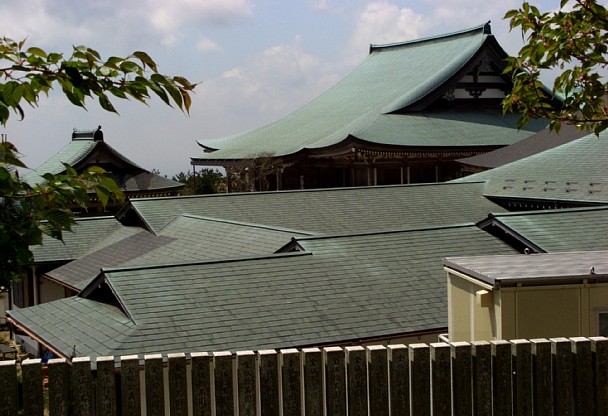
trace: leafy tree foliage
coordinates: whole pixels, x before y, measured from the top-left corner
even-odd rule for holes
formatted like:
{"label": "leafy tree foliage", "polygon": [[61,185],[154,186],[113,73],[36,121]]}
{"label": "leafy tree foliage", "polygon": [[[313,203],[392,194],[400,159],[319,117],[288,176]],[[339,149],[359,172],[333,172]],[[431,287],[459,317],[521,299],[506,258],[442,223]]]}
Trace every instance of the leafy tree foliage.
{"label": "leafy tree foliage", "polygon": [[216,169],[204,168],[197,172],[196,171],[196,176],[191,172],[181,172],[174,176],[173,176],[172,180],[186,184],[186,185],[182,191],[182,195],[205,194],[213,194],[223,192],[226,190],[226,181],[222,172]]}
{"label": "leafy tree foliage", "polygon": [[[605,98],[608,89],[604,79],[608,62],[608,13],[605,7],[594,0],[561,0],[560,9],[555,12],[542,12],[536,7],[526,2],[518,9],[507,12],[505,18],[510,19],[510,29],[520,28],[525,42],[518,55],[509,59],[506,71],[512,73],[514,86],[512,91],[503,102],[504,111],[518,111],[523,114],[519,125],[527,123],[531,118],[547,118],[552,129],[559,130],[561,123],[576,125],[581,129],[598,133],[608,128],[608,109]],[[542,72],[552,70],[559,72],[551,90],[543,87],[539,79]]]}
{"label": "leafy tree foliage", "polygon": [[[25,41],[17,42],[7,38],[0,38],[0,123],[5,126],[13,113],[21,119],[25,117],[25,105],[36,107],[42,95],[46,95],[56,86],[72,104],[84,108],[88,99],[96,99],[102,108],[111,112],[117,112],[110,98],[131,99],[144,103],[154,94],[169,106],[175,106],[188,114],[191,104],[190,94],[196,85],[181,77],[170,77],[159,73],[155,62],[145,52],[135,52],[127,58],[111,57],[104,61],[95,50],[82,46],[74,47],[71,56],[67,57],[60,53],[48,53],[37,47],[25,48]],[[29,247],[42,243],[43,233],[60,240],[64,231],[69,231],[74,223],[71,207],[87,208],[90,195],[95,195],[104,206],[113,198],[121,200],[124,196],[116,183],[100,168],[94,168],[78,173],[70,165],[65,165],[65,173],[58,175],[47,174],[43,176],[45,182],[39,185],[31,186],[19,178],[17,168],[27,168],[21,161],[16,148],[9,142],[1,142],[0,147],[0,284],[4,284],[19,275],[22,265],[30,263],[33,259]]]}

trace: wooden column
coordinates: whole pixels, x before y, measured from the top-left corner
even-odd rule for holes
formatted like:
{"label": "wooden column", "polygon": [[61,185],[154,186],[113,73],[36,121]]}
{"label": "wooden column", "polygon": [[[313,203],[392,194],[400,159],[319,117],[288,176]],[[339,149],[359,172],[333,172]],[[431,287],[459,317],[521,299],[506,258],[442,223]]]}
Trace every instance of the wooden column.
{"label": "wooden column", "polygon": [[[472,391],[472,348],[470,343],[466,342],[453,342],[451,346],[452,378],[453,387],[454,415],[469,415],[473,412]],[[490,381],[486,379],[485,382],[487,383]]]}
{"label": "wooden column", "polygon": [[76,416],[87,416],[95,413],[95,409],[93,398],[93,391],[90,359],[87,357],[77,357],[72,359],[72,375],[73,397],[73,414]]}
{"label": "wooden column", "polygon": [[122,401],[121,406],[123,416],[141,416],[141,401],[140,374],[139,357],[136,355],[129,355],[127,356],[122,356],[120,360],[121,368],[121,397]]}
{"label": "wooden column", "polygon": [[402,344],[388,346],[389,369],[390,379],[390,406],[392,415],[408,415],[410,411],[410,386],[409,353],[408,347]]}
{"label": "wooden column", "polygon": [[512,356],[514,364],[513,390],[514,394],[514,411],[518,416],[533,415],[533,403],[532,398],[534,394],[532,386],[532,354],[531,343],[526,340],[512,340]]}
{"label": "wooden column", "polygon": [[367,416],[368,403],[367,390],[367,363],[366,352],[364,348],[360,346],[355,346],[351,347],[346,347],[347,360],[348,412],[349,416]]}
{"label": "wooden column", "polygon": [[201,353],[192,353],[191,357],[192,392],[192,396],[193,416],[211,416],[212,412],[211,403],[212,403],[211,386],[211,375],[212,359],[208,353],[203,352]]}
{"label": "wooden column", "polygon": [[188,416],[188,410],[187,384],[186,371],[186,358],[184,353],[177,353],[173,354],[168,354],[169,395],[170,409],[170,414],[173,416]]}
{"label": "wooden column", "polygon": [[345,358],[344,351],[338,347],[325,347],[324,351],[326,362],[326,381],[327,415],[346,415],[346,389],[345,366]]}
{"label": "wooden column", "polygon": [[412,381],[410,385],[411,391],[411,404],[412,416],[427,416],[431,414],[430,359],[430,347],[425,344],[411,344],[409,347],[410,377]]}
{"label": "wooden column", "polygon": [[388,355],[387,348],[383,346],[370,346],[366,347],[368,359],[369,398],[370,404],[370,414],[380,416],[389,416],[389,395],[388,372]]}
{"label": "wooden column", "polygon": [[473,404],[476,415],[492,415],[492,362],[491,343],[484,341],[475,341],[472,343],[473,389]]}
{"label": "wooden column", "polygon": [[534,402],[534,414],[540,416],[549,416],[554,414],[553,391],[552,352],[552,345],[550,341],[546,339],[531,339],[532,355],[534,363],[533,369],[534,389],[535,393]]}
{"label": "wooden column", "polygon": [[[105,357],[98,357],[96,361],[97,363],[96,387],[97,395],[97,416],[114,416],[117,412],[116,399],[116,383],[115,362],[113,356],[109,356]],[[149,413],[150,416],[154,416],[154,413]]]}
{"label": "wooden column", "polygon": [[260,403],[262,415],[277,416],[280,414],[279,397],[279,384],[278,380],[279,376],[278,361],[278,355],[275,350],[263,350],[258,352],[260,379]]}
{"label": "wooden column", "polygon": [[323,412],[325,400],[324,390],[325,391],[323,360],[321,350],[317,348],[306,348],[302,350],[304,357],[304,403],[306,416],[323,416]]}
{"label": "wooden column", "polygon": [[42,365],[40,359],[27,359],[23,361],[21,368],[22,372],[23,398],[23,407],[24,415],[31,416],[43,416],[44,412],[43,386],[42,383]]}
{"label": "wooden column", "polygon": [[213,354],[215,366],[215,371],[214,375],[215,387],[216,416],[232,416],[234,413],[234,393],[233,370],[233,360],[231,352],[218,352]]}
{"label": "wooden column", "polygon": [[256,356],[253,351],[239,351],[236,358],[237,362],[238,398],[239,416],[255,416],[257,409],[256,367]]}
{"label": "wooden column", "polygon": [[[70,367],[66,359],[63,358],[49,359],[47,368],[48,380],[49,416],[68,416],[70,413],[69,393],[70,387]],[[0,397],[3,397],[1,393],[0,391]]]}

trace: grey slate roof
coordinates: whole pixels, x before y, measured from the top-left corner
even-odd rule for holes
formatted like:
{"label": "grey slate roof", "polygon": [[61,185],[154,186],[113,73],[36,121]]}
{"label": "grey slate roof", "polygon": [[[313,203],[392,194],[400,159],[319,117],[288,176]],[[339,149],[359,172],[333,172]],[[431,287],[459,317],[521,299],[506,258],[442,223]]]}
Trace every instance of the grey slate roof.
{"label": "grey slate roof", "polygon": [[454,184],[437,183],[416,185],[326,189],[273,192],[241,193],[165,198],[145,198],[133,200],[118,214],[119,218],[135,217],[153,232],[157,233],[167,224],[179,215],[183,213],[303,231],[316,234],[350,232],[445,225],[479,221],[492,212],[504,212],[502,208],[481,196],[484,183],[466,183]]}
{"label": "grey slate roof", "polygon": [[282,156],[294,154],[304,149],[318,149],[338,144],[351,137],[370,142],[403,146],[473,146],[477,145],[500,146],[513,143],[545,127],[534,123],[520,130],[516,126],[515,117],[501,117],[500,108],[488,112],[458,113],[406,112],[412,109],[419,111],[424,109],[422,102],[434,96],[440,97],[443,90],[455,83],[483,57],[499,66],[504,66],[502,59],[507,56],[491,34],[489,23],[468,30],[430,38],[386,45],[372,45],[368,57],[344,79],[308,104],[291,114],[273,123],[245,133],[211,140],[198,141],[201,146],[215,151],[193,159],[202,164],[206,161],[249,158],[264,153]]}
{"label": "grey slate roof", "polygon": [[486,223],[490,223],[503,229],[523,241],[529,242],[544,252],[557,252],[595,250],[608,250],[608,207],[591,207],[584,208],[492,214]]}
{"label": "grey slate roof", "polygon": [[[109,355],[281,348],[332,343],[432,330],[444,330],[447,325],[447,297],[444,272],[441,267],[441,257],[489,253],[496,254],[513,253],[511,248],[472,225],[355,235],[298,238],[297,242],[311,252],[289,253],[257,258],[155,267],[108,269],[78,297],[9,312],[10,317],[59,351],[70,354],[75,344],[78,355]],[[82,297],[95,298],[95,287],[104,282],[116,296],[125,313]],[[101,331],[91,331],[99,325]]]}
{"label": "grey slate roof", "polygon": [[592,134],[565,144],[508,164],[483,172],[472,175],[452,182],[460,182],[484,180],[486,184],[483,194],[489,197],[500,198],[559,201],[593,203],[608,203],[608,188],[606,168],[608,164],[608,132],[602,132],[599,138]]}
{"label": "grey slate roof", "polygon": [[76,218],[76,225],[72,227],[73,232],[63,232],[63,242],[45,235],[43,239],[42,245],[32,246],[30,248],[34,255],[34,259],[36,263],[46,262],[65,261],[72,260],[82,256],[88,251],[117,231],[123,228],[122,224],[113,217],[94,217],[90,218]]}
{"label": "grey slate roof", "polygon": [[547,128],[533,135],[509,145],[490,152],[467,158],[459,159],[458,162],[468,165],[485,168],[495,168],[524,158],[564,144],[582,137],[588,134],[579,130],[574,126],[570,125],[564,125],[558,133],[551,131]]}
{"label": "grey slate roof", "polygon": [[585,251],[581,252],[549,253],[527,255],[523,254],[515,255],[491,255],[464,257],[454,257],[444,259],[444,265],[448,267],[476,278],[481,281],[495,286],[520,282],[530,282],[537,281],[562,283],[572,278],[577,282],[584,278],[608,281],[608,251]]}

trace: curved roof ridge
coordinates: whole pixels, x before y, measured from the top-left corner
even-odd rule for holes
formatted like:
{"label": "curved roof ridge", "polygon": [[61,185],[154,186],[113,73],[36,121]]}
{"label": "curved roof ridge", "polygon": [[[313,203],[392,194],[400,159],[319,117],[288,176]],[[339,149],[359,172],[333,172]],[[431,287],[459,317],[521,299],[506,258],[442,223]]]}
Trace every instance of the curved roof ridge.
{"label": "curved roof ridge", "polygon": [[370,44],[370,54],[377,51],[379,52],[385,49],[397,48],[429,42],[451,38],[475,35],[480,34],[479,32],[484,35],[491,35],[491,27],[490,25],[491,21],[487,21],[486,23],[474,27],[445,34],[437,35],[406,41],[383,44]]}

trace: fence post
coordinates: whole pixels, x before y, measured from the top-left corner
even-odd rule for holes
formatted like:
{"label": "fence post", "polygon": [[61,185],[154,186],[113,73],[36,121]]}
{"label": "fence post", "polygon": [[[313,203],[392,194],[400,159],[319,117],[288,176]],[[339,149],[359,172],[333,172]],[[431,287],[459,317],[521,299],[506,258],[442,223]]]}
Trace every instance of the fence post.
{"label": "fence post", "polygon": [[0,361],[0,397],[3,397],[1,412],[1,416],[16,416],[18,412],[18,393],[17,370],[16,360],[10,360],[8,361]]}
{"label": "fence post", "polygon": [[286,349],[280,351],[281,363],[282,406],[284,416],[299,416],[302,414],[301,407],[301,373],[300,354],[297,349]]}
{"label": "fence post", "polygon": [[168,355],[168,368],[170,413],[173,416],[188,416],[188,399],[187,388],[186,365],[186,358],[184,353],[172,353]]}
{"label": "fence post", "polygon": [[97,411],[98,416],[112,416],[116,415],[117,406],[116,405],[116,381],[114,357],[110,356],[98,357],[96,361],[97,365],[97,389]]}
{"label": "fence post", "polygon": [[165,408],[164,393],[165,387],[163,373],[163,358],[161,354],[149,354],[144,356],[144,370],[145,380],[146,402],[146,416],[165,416]]}
{"label": "fence post", "polygon": [[573,373],[573,357],[571,343],[567,338],[552,338],[552,349],[554,357],[555,405],[555,413],[561,416],[566,416],[573,415],[574,408],[573,397],[573,385],[574,380]]}
{"label": "fence post", "polygon": [[256,365],[256,357],[253,351],[242,351],[236,353],[237,367],[238,396],[239,416],[255,416],[257,411]]}
{"label": "fence post", "polygon": [[514,370],[513,390],[514,398],[514,411],[516,415],[528,415],[532,416],[533,412],[532,397],[533,397],[532,380],[532,366],[531,345],[530,341],[524,340],[512,340],[512,355],[515,363]]}
{"label": "fence post", "polygon": [[[455,342],[451,344],[452,371],[453,399],[454,415],[471,415],[473,410],[472,373],[472,347],[470,343],[466,342]],[[450,393],[449,386],[446,386],[448,391],[448,396]],[[486,379],[486,383],[490,383],[490,379]],[[449,400],[449,395],[445,400]]]}
{"label": "fence post", "polygon": [[271,416],[277,416],[280,414],[279,399],[279,380],[278,359],[278,355],[275,350],[264,350],[258,352],[259,365],[260,371],[260,398],[261,414]]}
{"label": "fence post", "polygon": [[409,349],[404,344],[388,345],[390,385],[389,390],[391,415],[410,415],[410,410],[409,355]]}
{"label": "fence post", "polygon": [[42,379],[43,377],[41,359],[27,359],[22,362],[22,373],[23,395],[23,404],[24,414],[30,416],[42,416],[44,412],[43,389]]}
{"label": "fence post", "polygon": [[304,399],[306,416],[323,416],[323,411],[325,402],[324,391],[324,370],[323,366],[322,353],[319,348],[305,348],[301,351],[304,355],[304,380],[305,394]]}
{"label": "fence post", "polygon": [[364,348],[360,346],[351,346],[345,348],[347,363],[347,384],[348,412],[349,416],[367,416],[368,405],[367,388],[367,361],[366,352]]}
{"label": "fence post", "polygon": [[431,414],[430,379],[430,347],[425,344],[420,343],[409,345],[410,372],[411,388],[411,404],[412,416],[426,416]]}
{"label": "fence post", "polygon": [[593,382],[593,370],[591,348],[591,341],[587,338],[576,337],[571,339],[571,345],[574,358],[574,396],[575,414],[580,415],[589,415],[596,414],[594,408],[594,397],[593,390],[595,386]]}
{"label": "fence post", "polygon": [[534,414],[540,416],[552,416],[554,407],[553,398],[553,372],[552,363],[553,359],[552,350],[552,343],[546,339],[530,339],[532,347],[533,371],[534,407]]}
{"label": "fence post", "polygon": [[369,387],[370,414],[376,416],[389,416],[389,395],[388,372],[388,361],[387,348],[383,346],[367,346],[368,361]]}
{"label": "fence post", "polygon": [[231,352],[217,352],[213,354],[215,371],[214,375],[216,414],[216,416],[234,416],[234,393],[233,370],[233,358]]}
{"label": "fence post", "polygon": [[192,394],[193,406],[193,416],[212,416],[212,396],[211,385],[212,381],[211,372],[211,358],[208,353],[204,352],[191,353]]}
{"label": "fence post", "polygon": [[445,415],[452,415],[452,401],[451,394],[452,390],[451,369],[450,361],[451,357],[451,347],[446,342],[430,343],[431,351],[431,358],[432,410],[434,416]]}
{"label": "fence post", "polygon": [[602,337],[591,337],[592,347],[592,351],[594,355],[594,360],[595,366],[594,368],[595,376],[593,381],[595,386],[595,405],[596,415],[601,416],[608,416],[608,338]]}
{"label": "fence post", "polygon": [[345,353],[340,347],[325,347],[324,352],[326,363],[326,380],[327,416],[338,416],[346,414],[346,389],[345,366]]}
{"label": "fence post", "polygon": [[57,358],[48,360],[47,374],[48,378],[49,416],[68,416],[70,411],[69,406],[69,391],[70,387],[69,372],[70,370],[66,358]]}
{"label": "fence post", "polygon": [[512,416],[512,382],[511,345],[508,341],[498,340],[500,341],[491,341],[493,364],[493,412],[494,416]]}
{"label": "fence post", "polygon": [[140,373],[139,357],[136,355],[129,355],[120,357],[121,369],[121,407],[123,416],[141,416],[141,404]]}
{"label": "fence post", "polygon": [[76,357],[72,359],[73,412],[75,416],[88,416],[95,413],[95,407],[93,399],[94,395],[92,383],[92,379],[90,358],[86,357]]}
{"label": "fence post", "polygon": [[493,411],[492,390],[492,370],[491,365],[492,359],[491,344],[486,341],[474,341],[472,344],[472,363],[473,385],[473,398],[474,414],[481,416],[491,416]]}

